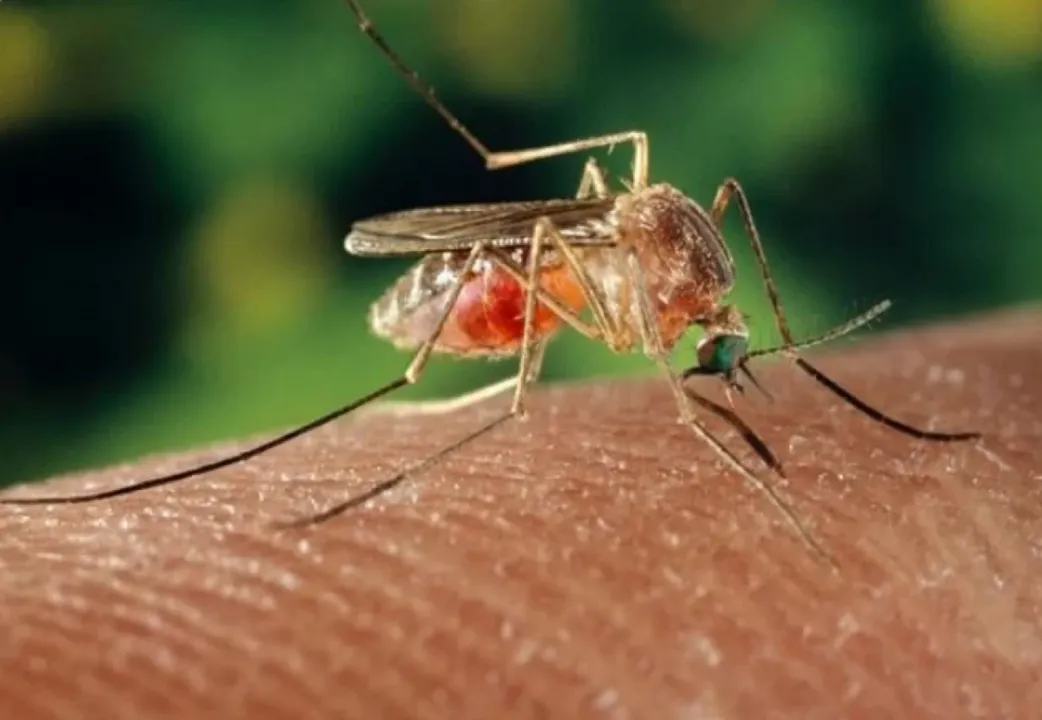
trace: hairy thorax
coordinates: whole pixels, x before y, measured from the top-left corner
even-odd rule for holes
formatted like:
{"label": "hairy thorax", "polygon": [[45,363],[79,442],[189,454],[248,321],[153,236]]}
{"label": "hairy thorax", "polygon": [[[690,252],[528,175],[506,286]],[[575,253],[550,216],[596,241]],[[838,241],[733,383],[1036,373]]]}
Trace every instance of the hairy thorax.
{"label": "hairy thorax", "polygon": [[734,282],[733,260],[711,218],[701,207],[669,185],[654,185],[634,194],[620,196],[616,204],[617,246],[605,252],[587,252],[585,264],[608,304],[608,310],[620,332],[619,349],[632,349],[641,339],[638,294],[642,289],[631,267],[629,257],[635,254],[661,340],[668,350],[691,324],[715,313],[722,298],[728,294]]}

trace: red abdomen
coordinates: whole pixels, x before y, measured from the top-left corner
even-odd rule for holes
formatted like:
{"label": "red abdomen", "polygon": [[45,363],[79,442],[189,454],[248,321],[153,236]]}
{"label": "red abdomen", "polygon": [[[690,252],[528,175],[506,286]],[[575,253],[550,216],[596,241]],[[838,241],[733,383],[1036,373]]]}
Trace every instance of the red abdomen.
{"label": "red abdomen", "polygon": [[[489,263],[480,263],[476,271],[467,279],[435,345],[437,351],[465,355],[512,355],[519,351],[523,337],[526,294],[521,284],[505,271]],[[429,261],[419,265],[373,307],[371,318],[374,331],[403,347],[416,347],[429,337],[445,307],[451,285],[451,268]],[[577,313],[584,307],[584,300],[579,286],[563,266],[551,265],[541,269],[539,275],[540,286],[564,306]],[[545,305],[537,303],[535,308],[534,339],[544,338],[559,328],[563,321]]]}

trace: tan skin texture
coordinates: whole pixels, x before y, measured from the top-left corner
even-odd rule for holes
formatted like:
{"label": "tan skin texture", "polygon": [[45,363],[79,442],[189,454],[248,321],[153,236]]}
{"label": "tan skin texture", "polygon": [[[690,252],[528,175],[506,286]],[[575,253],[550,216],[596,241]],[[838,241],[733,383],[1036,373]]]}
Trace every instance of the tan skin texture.
{"label": "tan skin texture", "polygon": [[[662,382],[595,383],[539,390],[530,400],[531,421],[502,428],[376,503],[311,530],[274,531],[265,524],[322,508],[465,434],[499,409],[495,402],[445,418],[376,417],[344,422],[244,465],[173,487],[80,507],[1,507],[0,694],[5,717],[436,718],[560,717],[707,718],[893,718],[1030,717],[1042,704],[1042,313],[1024,311],[884,336],[818,356],[822,369],[897,416],[938,429],[983,429],[984,441],[952,445],[916,442],[861,418],[785,362],[771,363],[760,372],[778,401],[742,400],[738,408],[779,454],[791,477],[780,489],[844,568],[834,577],[747,488],[675,422],[672,401]],[[47,490],[71,490],[165,471],[213,454],[192,453],[57,482]]]}

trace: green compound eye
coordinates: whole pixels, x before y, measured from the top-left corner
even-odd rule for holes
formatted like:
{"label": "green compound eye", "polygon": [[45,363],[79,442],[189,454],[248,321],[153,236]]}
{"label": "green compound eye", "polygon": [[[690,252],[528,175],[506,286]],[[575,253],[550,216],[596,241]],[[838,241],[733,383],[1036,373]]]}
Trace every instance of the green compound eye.
{"label": "green compound eye", "polygon": [[729,334],[721,334],[702,340],[697,349],[698,361],[701,367],[713,373],[727,373],[734,370],[747,353],[748,345],[748,339],[745,335]]}

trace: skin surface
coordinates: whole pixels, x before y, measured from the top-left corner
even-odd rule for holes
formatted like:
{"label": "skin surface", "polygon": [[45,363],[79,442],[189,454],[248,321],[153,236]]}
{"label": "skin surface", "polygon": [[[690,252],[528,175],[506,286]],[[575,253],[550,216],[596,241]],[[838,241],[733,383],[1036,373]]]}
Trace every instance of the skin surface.
{"label": "skin surface", "polygon": [[[676,422],[673,402],[663,381],[592,383],[540,389],[530,398],[530,421],[502,427],[368,506],[313,529],[273,530],[269,524],[321,509],[456,440],[506,406],[508,397],[444,417],[381,415],[345,421],[242,465],[168,488],[86,506],[0,508],[0,625],[0,697],[5,717],[434,718],[897,718],[1030,717],[1042,700],[1042,312],[1022,310],[847,343],[813,357],[825,372],[896,417],[935,429],[984,431],[983,441],[949,445],[912,440],[861,417],[783,360],[759,366],[775,404],[751,394],[737,408],[784,462],[790,479],[775,484],[843,568],[837,576],[807,551],[761,497],[749,490]],[[157,459],[11,492],[27,495],[120,483],[213,457],[225,448]],[[701,382],[717,400],[719,382]]]}

